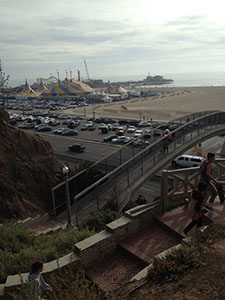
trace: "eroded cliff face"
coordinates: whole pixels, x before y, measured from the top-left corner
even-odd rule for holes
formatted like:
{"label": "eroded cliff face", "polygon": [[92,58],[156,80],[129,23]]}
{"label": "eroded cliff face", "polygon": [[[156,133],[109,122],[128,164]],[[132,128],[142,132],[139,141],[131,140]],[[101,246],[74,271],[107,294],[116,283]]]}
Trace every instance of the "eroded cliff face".
{"label": "eroded cliff face", "polygon": [[50,209],[51,207],[51,187],[58,183],[58,175],[60,172],[60,164],[56,159],[49,143],[39,136],[28,132],[28,133],[11,126],[8,122],[8,114],[0,109],[0,220],[17,217],[21,218],[36,215]]}

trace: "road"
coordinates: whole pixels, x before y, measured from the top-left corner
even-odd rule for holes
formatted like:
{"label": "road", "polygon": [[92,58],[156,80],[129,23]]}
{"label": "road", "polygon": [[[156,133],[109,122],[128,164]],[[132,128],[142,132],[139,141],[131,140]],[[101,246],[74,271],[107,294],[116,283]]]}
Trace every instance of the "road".
{"label": "road", "polygon": [[[72,156],[82,160],[96,161],[113,152],[121,146],[100,142],[100,141],[84,139],[81,137],[67,137],[46,133],[39,133],[41,132],[37,133],[40,135],[50,143],[55,153],[59,153],[59,154]],[[71,152],[68,150],[68,146],[76,142],[84,144],[86,147],[85,151],[82,153],[75,153]]]}
{"label": "road", "polygon": [[[49,133],[43,133],[39,132],[38,134],[40,135],[50,143],[55,153],[62,154],[62,163],[67,158],[63,156],[68,156],[68,162],[75,164],[79,164],[78,161],[83,160],[93,161],[94,162],[101,159],[105,156],[119,149],[120,147],[119,145],[115,145],[106,143],[99,141],[93,140],[89,140],[79,137],[65,137],[56,135]],[[156,180],[148,180],[144,185],[134,196],[133,199],[136,200],[139,194],[143,195],[147,201],[147,202],[151,202],[154,198],[160,194],[160,181]],[[86,147],[85,152],[81,153],[72,153],[67,150],[69,145],[73,144],[75,142],[84,143]],[[140,151],[140,149],[135,149],[135,151]]]}

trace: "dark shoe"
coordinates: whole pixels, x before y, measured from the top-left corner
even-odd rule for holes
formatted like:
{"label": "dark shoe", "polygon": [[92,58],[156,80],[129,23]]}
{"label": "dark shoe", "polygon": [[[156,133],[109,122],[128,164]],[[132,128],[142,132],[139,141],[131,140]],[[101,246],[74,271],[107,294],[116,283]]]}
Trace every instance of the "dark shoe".
{"label": "dark shoe", "polygon": [[183,231],[185,235],[189,235],[188,234],[187,230],[183,229],[185,230]]}
{"label": "dark shoe", "polygon": [[212,206],[210,204],[206,204],[205,207],[206,208],[210,210],[214,210]]}

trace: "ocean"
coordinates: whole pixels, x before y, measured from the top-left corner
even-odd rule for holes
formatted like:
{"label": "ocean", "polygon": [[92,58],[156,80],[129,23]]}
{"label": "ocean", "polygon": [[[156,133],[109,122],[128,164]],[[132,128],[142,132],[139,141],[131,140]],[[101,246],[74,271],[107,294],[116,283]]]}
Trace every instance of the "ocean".
{"label": "ocean", "polygon": [[[151,76],[160,75],[164,77],[166,79],[172,79],[175,81],[174,82],[170,84],[164,85],[162,86],[175,87],[188,87],[209,86],[225,86],[225,73],[184,73],[182,74],[150,74]],[[140,80],[144,79],[147,75],[142,75],[138,76],[117,76],[119,77],[112,76],[111,78],[104,78],[103,77],[104,81],[108,81],[108,79],[113,82],[118,81],[136,80]]]}
{"label": "ocean", "polygon": [[[211,73],[194,73],[172,74],[150,74],[151,76],[160,75],[167,79],[172,79],[175,81],[172,83],[167,85],[163,85],[163,86],[167,87],[187,87],[210,86],[225,86],[225,73],[213,72]],[[111,81],[109,82],[128,81],[135,81],[144,79],[147,75],[135,75],[131,76],[104,76],[94,77],[94,79],[98,79],[100,78],[104,80],[104,82],[108,82],[109,79]],[[14,87],[19,85],[24,84],[24,80],[18,79],[13,79],[11,75],[11,79],[8,86]],[[32,79],[28,79],[28,83],[31,84],[35,82],[37,80],[34,78],[30,78]]]}

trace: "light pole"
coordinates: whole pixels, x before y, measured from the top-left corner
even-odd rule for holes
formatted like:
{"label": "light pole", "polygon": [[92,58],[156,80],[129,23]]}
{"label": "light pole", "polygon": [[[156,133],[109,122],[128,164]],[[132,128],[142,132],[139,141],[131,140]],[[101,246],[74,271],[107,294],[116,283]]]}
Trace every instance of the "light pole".
{"label": "light pole", "polygon": [[93,119],[95,119],[95,111],[94,102],[93,105]]}
{"label": "light pole", "polygon": [[65,182],[66,196],[67,215],[67,227],[71,227],[73,226],[71,218],[71,212],[70,195],[68,181],[69,167],[65,165],[64,167],[63,165],[62,171],[65,178]]}

